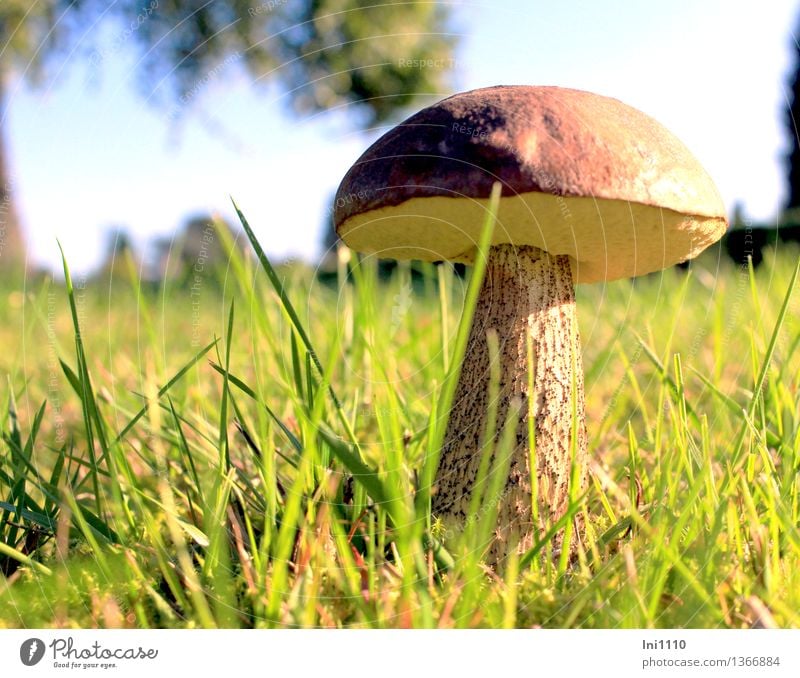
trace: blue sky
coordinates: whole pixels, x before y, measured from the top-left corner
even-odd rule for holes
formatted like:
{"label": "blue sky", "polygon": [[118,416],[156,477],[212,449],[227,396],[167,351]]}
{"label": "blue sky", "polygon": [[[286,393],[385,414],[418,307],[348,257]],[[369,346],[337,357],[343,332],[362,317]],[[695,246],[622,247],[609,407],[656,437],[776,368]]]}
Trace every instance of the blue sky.
{"label": "blue sky", "polygon": [[[179,128],[170,121],[169,111],[151,106],[136,87],[136,55],[125,47],[107,55],[98,67],[77,57],[43,87],[32,91],[20,83],[13,83],[5,112],[14,184],[33,261],[56,268],[59,237],[74,268],[87,272],[99,261],[108,227],[126,226],[141,247],[154,236],[172,234],[190,214],[215,211],[233,219],[228,196],[234,195],[270,255],[277,258],[297,256],[312,260],[318,256],[327,203],[347,168],[383,130],[354,131],[344,111],[302,119],[289,115],[282,93],[274,87],[255,89],[233,62],[208,82],[189,103],[191,111]],[[687,144],[714,178],[729,209],[739,200],[753,219],[773,220],[785,192],[781,158],[787,144],[782,117],[792,56],[790,46],[800,4],[795,0],[744,1],[676,0],[669,2],[503,0],[483,3],[455,2],[455,25],[462,38],[454,66],[457,90],[500,84],[550,84],[584,89],[619,98],[657,118]],[[104,30],[106,44],[113,44],[116,28]]]}

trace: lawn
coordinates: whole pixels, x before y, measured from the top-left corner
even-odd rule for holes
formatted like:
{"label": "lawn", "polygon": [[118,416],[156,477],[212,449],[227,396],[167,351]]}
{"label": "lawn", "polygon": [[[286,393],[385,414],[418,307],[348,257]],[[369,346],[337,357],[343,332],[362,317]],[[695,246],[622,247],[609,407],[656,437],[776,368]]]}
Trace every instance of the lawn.
{"label": "lawn", "polygon": [[0,293],[0,370],[4,373],[0,483],[0,627],[551,627],[616,628],[800,626],[800,292],[794,287],[800,251],[785,247],[754,271],[731,263],[714,248],[684,270],[577,288],[591,462],[589,491],[572,506],[586,530],[575,562],[553,557],[547,532],[531,551],[493,572],[479,558],[491,533],[491,506],[446,545],[428,511],[430,462],[445,415],[441,396],[462,331],[460,321],[470,282],[447,266],[401,264],[388,274],[375,259],[339,251],[337,270],[325,276],[300,263],[276,266],[231,246],[228,266],[150,287],[139,280],[135,266],[115,266],[113,278],[60,280],[38,277],[6,282]]}

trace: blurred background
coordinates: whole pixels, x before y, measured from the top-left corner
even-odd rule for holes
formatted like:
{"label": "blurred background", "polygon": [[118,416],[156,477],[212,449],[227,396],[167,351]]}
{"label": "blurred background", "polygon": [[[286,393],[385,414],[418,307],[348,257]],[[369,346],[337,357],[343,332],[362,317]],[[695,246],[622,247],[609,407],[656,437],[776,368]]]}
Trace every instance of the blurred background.
{"label": "blurred background", "polygon": [[373,6],[353,0],[0,0],[0,270],[57,271],[60,265],[59,240],[73,269],[87,276],[109,271],[125,252],[146,279],[181,276],[182,263],[223,256],[209,230],[235,223],[230,196],[241,206],[269,255],[277,259],[298,258],[316,265],[334,241],[331,228],[331,199],[342,175],[371,142],[406,115],[453,92],[497,84],[550,84],[584,89],[615,97],[657,118],[687,144],[713,176],[730,211],[733,229],[721,247],[738,260],[750,254],[758,264],[764,248],[800,236],[792,209],[800,207],[800,154],[791,110],[800,110],[796,0],[772,0],[762,3],[686,0],[662,3],[568,1],[392,3]]}

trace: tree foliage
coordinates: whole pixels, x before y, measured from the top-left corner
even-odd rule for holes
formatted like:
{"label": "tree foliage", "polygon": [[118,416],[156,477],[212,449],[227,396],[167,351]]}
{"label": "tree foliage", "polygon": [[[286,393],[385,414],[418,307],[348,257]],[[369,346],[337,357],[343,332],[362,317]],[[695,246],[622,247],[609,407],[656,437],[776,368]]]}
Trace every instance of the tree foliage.
{"label": "tree foliage", "polygon": [[[410,104],[417,94],[442,95],[451,85],[455,37],[446,31],[451,16],[445,5],[423,2],[370,4],[352,0],[118,0],[112,4],[104,0],[0,0],[0,204],[5,205],[2,223],[7,244],[20,241],[11,203],[11,186],[2,137],[4,116],[3,97],[12,73],[34,82],[45,72],[44,66],[67,48],[78,47],[77,54],[91,54],[96,64],[123,48],[138,50],[139,81],[147,99],[171,108],[176,118],[190,113],[204,84],[214,77],[228,76],[230,68],[238,69],[254,85],[278,84],[295,113],[310,114],[352,104],[352,119],[360,127],[383,121]],[[112,47],[102,45],[103,26],[112,26],[114,40]]]}
{"label": "tree foliage", "polygon": [[57,0],[43,0],[32,3],[28,0],[1,0],[0,5],[0,77],[7,77],[13,69],[17,69],[22,76],[37,78],[42,72],[41,67],[45,59],[53,54],[55,48],[63,45],[69,23],[63,16],[66,6]]}
{"label": "tree foliage", "polygon": [[[456,36],[448,31],[452,15],[446,5],[424,2],[366,3],[355,0],[118,0],[112,4],[99,0],[1,0],[0,5],[0,77],[15,66],[21,75],[37,77],[47,59],[79,41],[87,49],[105,24],[115,22],[112,31],[119,45],[139,50],[140,81],[147,97],[168,105],[186,99],[200,83],[222,66],[238,64],[254,85],[279,84],[297,112],[311,113],[356,103],[363,124],[384,120],[410,103],[417,94],[439,95],[449,90],[452,79]],[[103,55],[103,45],[95,45],[95,54]]]}
{"label": "tree foliage", "polygon": [[433,3],[388,3],[372,5],[352,0],[139,0],[128,0],[119,4],[118,17],[131,32],[141,55],[141,83],[147,96],[172,106],[182,113],[191,109],[198,86],[224,68],[235,67],[255,85],[280,84],[296,113],[309,114],[353,103],[358,111],[357,123],[364,125],[390,118],[395,112],[409,105],[417,93],[440,94],[450,89],[455,37],[447,31],[450,16],[446,6]]}

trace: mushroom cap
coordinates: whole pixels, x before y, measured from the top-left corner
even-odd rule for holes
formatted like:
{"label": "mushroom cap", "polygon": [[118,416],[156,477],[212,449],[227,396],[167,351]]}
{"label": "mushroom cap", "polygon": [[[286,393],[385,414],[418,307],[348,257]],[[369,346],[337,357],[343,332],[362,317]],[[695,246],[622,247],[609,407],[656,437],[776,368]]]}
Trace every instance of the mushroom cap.
{"label": "mushroom cap", "polygon": [[727,226],[724,205],[712,179],[684,144],[653,118],[615,99],[577,90],[539,86],[497,86],[456,94],[420,111],[379,138],[355,163],[341,182],[335,198],[334,221],[338,234],[350,248],[387,258],[472,262],[494,183],[500,181],[502,190],[493,243],[535,246],[554,254],[570,256],[575,282],[593,282],[645,274],[690,259],[721,237]]}

